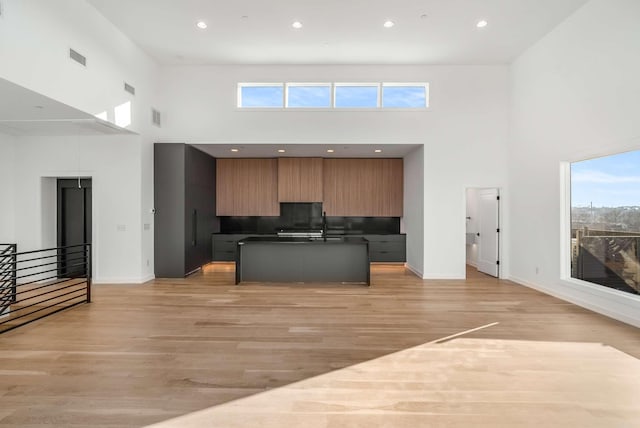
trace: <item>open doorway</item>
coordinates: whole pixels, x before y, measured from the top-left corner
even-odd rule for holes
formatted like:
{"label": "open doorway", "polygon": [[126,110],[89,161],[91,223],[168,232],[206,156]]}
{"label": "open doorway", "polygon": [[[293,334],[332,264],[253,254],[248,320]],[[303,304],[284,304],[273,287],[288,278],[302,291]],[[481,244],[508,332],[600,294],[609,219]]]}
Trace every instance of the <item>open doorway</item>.
{"label": "open doorway", "polygon": [[[92,179],[77,179],[57,179],[57,247],[66,247],[92,243]],[[68,278],[85,275],[84,264],[79,261],[82,250],[77,246],[76,248],[63,248],[58,251],[59,263],[58,277]]]}
{"label": "open doorway", "polygon": [[497,278],[500,277],[500,194],[498,188],[467,188],[466,193],[466,264],[477,271]]}

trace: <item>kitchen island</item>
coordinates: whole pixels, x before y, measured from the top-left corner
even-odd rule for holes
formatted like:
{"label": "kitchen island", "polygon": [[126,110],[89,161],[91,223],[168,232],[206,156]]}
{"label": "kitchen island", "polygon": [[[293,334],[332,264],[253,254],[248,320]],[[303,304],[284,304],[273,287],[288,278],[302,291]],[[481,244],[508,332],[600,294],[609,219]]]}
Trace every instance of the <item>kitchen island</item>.
{"label": "kitchen island", "polygon": [[239,241],[236,262],[236,284],[243,282],[319,282],[362,283],[370,285],[369,241],[360,237],[321,237],[315,238],[262,236],[260,237],[250,237]]}

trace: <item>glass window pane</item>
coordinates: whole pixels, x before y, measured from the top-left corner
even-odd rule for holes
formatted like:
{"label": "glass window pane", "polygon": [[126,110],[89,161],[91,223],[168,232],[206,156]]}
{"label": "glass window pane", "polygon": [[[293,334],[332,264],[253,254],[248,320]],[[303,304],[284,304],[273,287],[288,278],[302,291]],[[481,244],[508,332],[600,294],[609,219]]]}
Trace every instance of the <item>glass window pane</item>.
{"label": "glass window pane", "polygon": [[287,107],[294,108],[327,108],[331,106],[331,89],[330,85],[311,85],[307,86],[301,85],[292,85],[288,87],[288,94]]}
{"label": "glass window pane", "polygon": [[340,108],[376,108],[378,105],[378,86],[347,86],[337,85],[335,88],[335,107]]}
{"label": "glass window pane", "polygon": [[383,108],[426,108],[426,90],[425,86],[385,86],[383,88],[383,93],[382,104]]}
{"label": "glass window pane", "polygon": [[571,231],[572,277],[633,294],[640,294],[640,167],[640,151],[636,151],[572,163],[571,168]]}
{"label": "glass window pane", "polygon": [[275,85],[273,86],[241,86],[241,108],[260,108],[283,107],[283,85]]}

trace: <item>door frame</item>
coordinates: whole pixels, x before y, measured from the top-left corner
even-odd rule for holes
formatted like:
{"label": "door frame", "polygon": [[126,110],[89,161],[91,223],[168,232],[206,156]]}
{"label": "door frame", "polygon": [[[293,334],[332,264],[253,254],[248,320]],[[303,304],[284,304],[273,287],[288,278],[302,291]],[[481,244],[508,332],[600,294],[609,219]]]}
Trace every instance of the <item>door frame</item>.
{"label": "door frame", "polygon": [[[55,183],[55,222],[55,247],[63,247],[62,239],[63,225],[62,217],[61,192],[62,188],[76,188],[76,181],[83,189],[90,188],[91,190],[88,203],[90,204],[90,227],[87,231],[86,223],[84,232],[85,236],[84,243],[87,243],[86,237],[87,233],[90,234],[91,241],[89,242],[91,251],[93,254],[94,231],[94,219],[93,192],[93,181],[91,177],[57,177],[53,180]],[[86,222],[87,207],[86,190],[83,194],[82,206],[84,221]],[[61,184],[62,179],[74,184],[67,186]],[[64,256],[61,250],[57,250],[59,259]],[[62,270],[60,270],[58,275],[62,275]],[[91,253],[90,260],[94,257]],[[90,270],[94,267],[90,265]]]}
{"label": "door frame", "polygon": [[498,274],[497,278],[500,279],[504,278],[505,268],[504,270],[505,263],[503,259],[505,242],[504,235],[505,235],[504,228],[503,204],[504,198],[504,192],[502,188],[498,186],[467,186],[464,191],[465,211],[465,222],[464,235],[465,255],[464,266],[465,278],[466,276],[466,267],[467,263],[466,254],[466,224],[468,216],[468,191],[473,190],[479,192],[483,190],[496,190],[498,197],[497,218],[499,233],[498,231],[497,250],[498,263],[497,274]]}

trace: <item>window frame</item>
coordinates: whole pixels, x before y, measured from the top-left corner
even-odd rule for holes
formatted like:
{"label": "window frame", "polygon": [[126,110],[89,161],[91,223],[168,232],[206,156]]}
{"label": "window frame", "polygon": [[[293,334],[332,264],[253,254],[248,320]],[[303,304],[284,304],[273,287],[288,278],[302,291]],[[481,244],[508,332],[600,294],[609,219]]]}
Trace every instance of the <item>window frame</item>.
{"label": "window frame", "polygon": [[[429,87],[429,83],[425,82],[382,82],[380,88],[380,108],[384,110],[425,110],[429,109],[430,99]],[[420,107],[384,107],[384,87],[423,87],[425,92],[425,105]]]}
{"label": "window frame", "polygon": [[[330,82],[285,82],[284,109],[291,110],[328,110],[333,108],[334,98],[334,84]],[[329,87],[329,105],[325,107],[321,107],[313,106],[308,107],[304,106],[300,107],[293,107],[289,106],[289,87]]]}
{"label": "window frame", "polygon": [[[382,110],[381,103],[381,82],[334,82],[333,84],[332,105],[332,109],[342,111],[351,109],[356,110],[373,111],[378,110]],[[338,87],[376,87],[377,91],[377,98],[375,107],[358,107],[354,106],[346,107],[340,107],[336,106],[336,102],[337,98],[336,93]]]}
{"label": "window frame", "polygon": [[[285,83],[281,82],[237,82],[237,108],[243,110],[267,109],[269,110],[280,109],[284,109],[285,103],[286,92]],[[242,88],[250,88],[252,87],[278,87],[282,88],[283,95],[282,98],[282,104],[276,107],[274,106],[252,106],[248,107],[242,106]]]}
{"label": "window frame", "polygon": [[[336,111],[346,112],[350,111],[373,112],[407,112],[426,111],[430,110],[430,92],[429,83],[425,82],[373,82],[369,81],[365,82],[351,82],[347,81],[333,82],[324,82],[320,81],[308,82],[303,81],[285,82],[281,81],[275,82],[237,82],[236,101],[236,110],[241,111],[270,111],[274,112],[285,111]],[[330,105],[327,107],[290,107],[288,99],[289,87],[293,86],[319,86],[323,87],[328,86],[330,89]],[[385,86],[396,87],[406,86],[413,87],[417,86],[425,88],[425,107],[383,107],[383,91]],[[376,107],[336,107],[336,91],[338,87],[375,87],[377,91]],[[282,101],[280,106],[252,106],[248,107],[242,105],[242,89],[250,87],[273,87],[282,89]]]}

